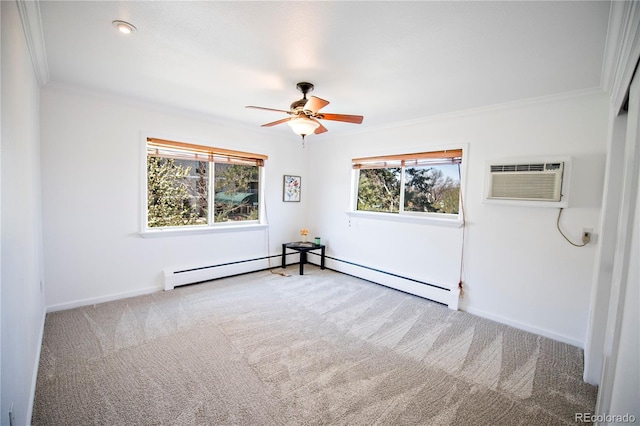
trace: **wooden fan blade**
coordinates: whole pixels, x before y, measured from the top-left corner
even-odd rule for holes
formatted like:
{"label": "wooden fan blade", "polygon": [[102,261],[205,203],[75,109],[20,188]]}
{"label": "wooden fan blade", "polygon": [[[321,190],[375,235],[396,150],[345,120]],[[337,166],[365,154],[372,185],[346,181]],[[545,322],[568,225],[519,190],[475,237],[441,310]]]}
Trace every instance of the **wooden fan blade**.
{"label": "wooden fan blade", "polygon": [[290,114],[291,112],[291,111],[276,109],[263,107],[255,106],[245,106],[245,108],[248,108],[257,109],[269,111],[280,112]]}
{"label": "wooden fan blade", "polygon": [[319,134],[324,133],[328,131],[328,129],[322,125],[319,121],[313,118],[310,119],[312,120],[319,124],[319,126],[314,132],[314,134]]}
{"label": "wooden fan blade", "polygon": [[305,104],[303,108],[303,110],[307,111],[311,111],[314,113],[318,112],[319,110],[330,103],[330,102],[314,96],[311,96]]}
{"label": "wooden fan blade", "polygon": [[361,124],[363,120],[363,116],[357,115],[336,114],[324,113],[320,118],[328,120],[345,122],[357,124]]}
{"label": "wooden fan blade", "polygon": [[261,125],[261,127],[269,127],[284,123],[292,119],[289,117],[284,119],[283,119],[268,123]]}

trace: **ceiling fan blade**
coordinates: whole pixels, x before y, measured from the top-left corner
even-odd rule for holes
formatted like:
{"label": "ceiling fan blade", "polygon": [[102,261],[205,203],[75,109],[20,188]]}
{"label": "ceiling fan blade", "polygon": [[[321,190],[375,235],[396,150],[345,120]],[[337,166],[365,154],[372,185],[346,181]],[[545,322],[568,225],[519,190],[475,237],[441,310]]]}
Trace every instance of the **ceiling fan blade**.
{"label": "ceiling fan blade", "polygon": [[283,119],[268,123],[261,125],[261,127],[271,127],[280,124],[284,123],[291,120],[291,118],[289,117],[284,119]]}
{"label": "ceiling fan blade", "polygon": [[318,112],[319,110],[330,103],[330,102],[314,96],[311,96],[306,103],[303,108],[303,110],[307,111],[311,111],[314,113]]}
{"label": "ceiling fan blade", "polygon": [[322,125],[319,121],[313,118],[310,119],[319,124],[319,126],[314,132],[314,134],[319,134],[324,133],[328,131],[328,129]]}
{"label": "ceiling fan blade", "polygon": [[257,109],[269,111],[280,112],[290,114],[291,112],[286,110],[276,109],[263,107],[255,106],[245,106],[245,108],[248,108]]}
{"label": "ceiling fan blade", "polygon": [[328,120],[345,122],[357,124],[361,124],[364,117],[359,115],[334,114],[328,113],[323,113],[320,118]]}

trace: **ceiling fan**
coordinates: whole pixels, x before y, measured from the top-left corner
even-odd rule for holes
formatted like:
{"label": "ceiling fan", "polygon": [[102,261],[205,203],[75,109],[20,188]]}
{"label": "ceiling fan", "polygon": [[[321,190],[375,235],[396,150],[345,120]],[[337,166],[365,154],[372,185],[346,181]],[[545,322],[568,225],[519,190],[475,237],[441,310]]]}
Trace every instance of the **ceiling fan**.
{"label": "ceiling fan", "polygon": [[292,103],[289,111],[278,109],[268,108],[256,106],[246,106],[246,108],[258,109],[285,113],[291,116],[290,117],[264,124],[260,127],[269,127],[284,123],[288,123],[296,134],[301,135],[303,140],[308,134],[320,134],[328,131],[318,120],[327,120],[338,121],[357,124],[361,124],[363,120],[363,116],[357,115],[353,115],[326,113],[319,113],[320,110],[330,102],[314,96],[307,99],[307,93],[313,91],[314,87],[313,83],[303,82],[299,82],[296,86],[299,91],[303,93],[303,98]]}

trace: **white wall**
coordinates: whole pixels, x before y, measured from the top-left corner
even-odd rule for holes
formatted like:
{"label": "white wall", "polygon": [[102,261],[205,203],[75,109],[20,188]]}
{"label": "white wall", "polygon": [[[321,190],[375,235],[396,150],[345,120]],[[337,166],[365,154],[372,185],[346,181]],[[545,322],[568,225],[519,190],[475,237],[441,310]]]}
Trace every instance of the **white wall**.
{"label": "white wall", "polygon": [[[456,287],[458,280],[462,229],[377,220],[347,217],[350,192],[350,158],[385,153],[415,152],[466,143],[467,175],[464,188],[466,215],[463,309],[579,346],[584,342],[603,182],[608,108],[605,94],[586,94],[490,108],[339,137],[309,138],[305,148],[288,134],[231,126],[85,93],[55,87],[42,90],[42,155],[45,267],[47,282],[47,307],[57,309],[162,289],[162,272],[165,268],[227,262],[280,253],[281,242],[298,239],[297,230],[305,226],[325,240],[331,256],[429,282]],[[140,237],[142,159],[141,132],[269,155],[266,172],[269,236],[264,230],[148,239]],[[488,159],[531,156],[572,156],[573,168],[570,206],[563,214],[563,229],[577,242],[583,228],[594,228],[595,242],[583,249],[568,245],[555,229],[557,209],[482,204],[485,163]],[[282,203],[282,174],[302,175],[304,188],[301,203]]]}
{"label": "white wall", "polygon": [[[298,230],[305,225],[306,193],[301,203],[282,203],[282,174],[300,175],[306,184],[305,164],[302,160],[305,152],[297,139],[287,133],[284,139],[279,132],[225,125],[173,111],[164,111],[144,105],[128,104],[117,98],[109,98],[62,88],[48,87],[42,90],[42,158],[45,267],[47,282],[47,306],[51,309],[59,309],[159,290],[163,287],[162,273],[165,268],[176,267],[203,266],[279,254],[282,242],[299,238]],[[141,181],[145,165],[142,147],[144,135],[162,137],[269,155],[266,164],[266,202],[269,222],[268,235],[266,230],[221,232],[201,235],[143,238],[139,235],[144,196],[141,192]]]}
{"label": "white wall", "polygon": [[[345,212],[349,207],[350,187],[350,159],[370,155],[416,152],[463,144],[469,146],[465,155],[467,174],[463,189],[467,224],[465,232],[464,271],[465,295],[460,308],[471,312],[582,347],[584,342],[602,195],[606,151],[608,100],[604,93],[586,93],[484,109],[408,123],[399,126],[315,141],[309,144],[311,161],[309,165],[314,196],[309,209],[310,222],[316,226],[311,233],[320,234],[327,243],[329,255],[429,282],[445,283],[454,288],[458,282],[461,235],[460,229],[355,218],[349,220]],[[593,228],[596,242],[578,249],[566,242],[555,228],[558,209],[491,205],[482,202],[485,162],[489,159],[531,156],[570,156],[574,160],[569,208],[563,212],[562,223],[565,233],[579,243],[582,228]]]}
{"label": "white wall", "polygon": [[[626,414],[635,416],[636,420],[640,418],[640,321],[640,188],[636,188],[636,197],[635,216],[630,235],[631,237],[629,257],[629,266],[626,279],[626,287],[623,312],[620,324],[620,336],[611,396],[611,404],[609,413],[623,416]],[[622,424],[623,422],[612,422],[609,424]]]}
{"label": "white wall", "polygon": [[35,77],[16,4],[12,2],[1,1],[1,50],[2,54],[1,113],[1,279],[1,424],[9,424],[9,410],[12,403],[16,426],[29,424],[44,320],[44,296],[40,286],[43,281],[42,262],[39,141],[39,90]]}

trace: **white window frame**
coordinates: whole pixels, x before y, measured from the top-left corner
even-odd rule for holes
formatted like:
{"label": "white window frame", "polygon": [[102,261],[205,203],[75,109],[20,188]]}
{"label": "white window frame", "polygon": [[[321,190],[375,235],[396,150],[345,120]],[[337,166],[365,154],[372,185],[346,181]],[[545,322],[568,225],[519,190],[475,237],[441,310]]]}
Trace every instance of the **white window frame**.
{"label": "white window frame", "polygon": [[[267,227],[265,207],[265,179],[266,157],[263,165],[259,167],[258,201],[259,205],[258,220],[217,223],[213,222],[214,217],[213,208],[209,208],[207,214],[207,225],[201,225],[148,228],[148,181],[147,172],[148,168],[147,157],[147,139],[162,139],[171,140],[176,138],[165,138],[144,134],[141,138],[141,192],[140,197],[141,201],[140,230],[139,234],[144,238],[150,238],[168,236],[192,235],[225,232],[248,231],[263,229]],[[213,201],[214,191],[215,167],[211,167],[208,178],[208,199]],[[207,146],[207,144],[178,139],[184,143],[196,145]],[[214,161],[208,164],[215,165]]]}
{"label": "white window frame", "polygon": [[[350,201],[350,205],[346,214],[350,217],[357,217],[378,220],[402,222],[443,226],[450,227],[461,227],[464,223],[464,183],[466,179],[466,166],[467,144],[459,144],[461,145],[438,147],[431,147],[427,150],[423,150],[417,154],[437,152],[452,150],[462,150],[460,165],[459,214],[454,214],[431,212],[416,212],[404,211],[405,166],[401,166],[401,185],[399,213],[362,211],[357,209],[359,178],[359,169],[352,169],[351,179],[352,178]],[[404,156],[410,157],[412,154],[392,154],[386,153],[381,155],[370,155],[366,157]],[[391,165],[388,167],[395,167]]]}

